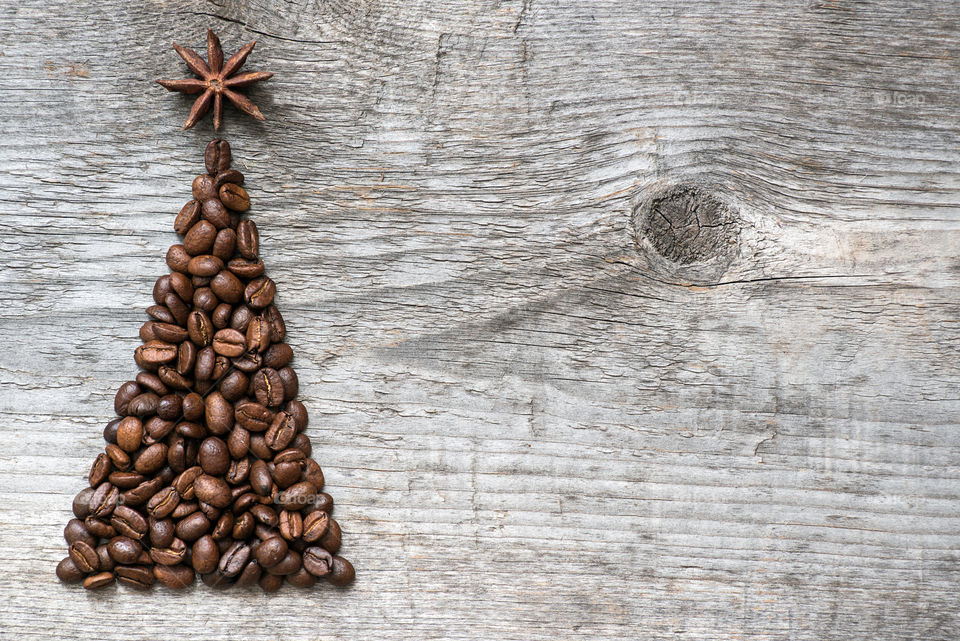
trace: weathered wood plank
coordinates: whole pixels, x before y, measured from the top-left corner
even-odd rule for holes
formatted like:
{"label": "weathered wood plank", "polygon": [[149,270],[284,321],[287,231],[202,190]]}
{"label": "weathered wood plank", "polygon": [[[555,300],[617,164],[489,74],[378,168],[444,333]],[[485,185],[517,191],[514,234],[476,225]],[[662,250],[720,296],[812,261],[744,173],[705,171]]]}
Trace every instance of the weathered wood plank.
{"label": "weathered wood plank", "polygon": [[[0,638],[166,638],[190,625],[203,626],[196,638],[668,639],[957,639],[960,567],[960,359],[960,131],[956,57],[960,35],[954,2],[697,3],[410,2],[46,3],[26,1],[0,8],[0,339],[0,576]],[[131,357],[171,230],[212,130],[208,119],[194,131],[179,133],[189,102],[151,83],[182,69],[168,41],[199,45],[207,25],[216,28],[228,49],[254,37],[260,42],[248,65],[278,74],[250,93],[270,120],[262,125],[227,114],[226,132],[247,177],[268,268],[278,284],[315,445],[359,577],[353,589],[261,594],[154,591],[147,597],[122,589],[98,597],[60,586],[53,575],[71,502],[98,450],[115,388],[135,373]],[[692,185],[729,206],[730,224],[690,241],[691,263],[664,260],[635,212],[670,185]]]}

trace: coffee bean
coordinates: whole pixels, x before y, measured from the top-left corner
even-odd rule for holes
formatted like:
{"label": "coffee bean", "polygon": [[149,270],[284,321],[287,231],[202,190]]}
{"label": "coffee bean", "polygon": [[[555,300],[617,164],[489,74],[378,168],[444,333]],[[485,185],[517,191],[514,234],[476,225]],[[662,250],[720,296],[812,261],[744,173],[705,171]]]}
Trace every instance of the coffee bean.
{"label": "coffee bean", "polygon": [[143,434],[143,424],[141,420],[133,416],[128,416],[121,421],[118,425],[117,432],[117,445],[128,453],[136,451],[141,445]]}
{"label": "coffee bean", "polygon": [[142,341],[146,342],[157,339],[158,337],[155,331],[156,321],[147,321],[139,328],[139,336]]}
{"label": "coffee bean", "polygon": [[231,359],[233,366],[237,369],[245,373],[254,373],[263,366],[261,355],[257,352],[247,351],[242,356]]}
{"label": "coffee bean", "polygon": [[104,440],[110,443],[116,444],[116,438],[117,428],[122,419],[119,417],[108,422],[104,429],[103,434]]}
{"label": "coffee bean", "polygon": [[209,531],[211,524],[210,520],[201,511],[197,511],[179,521],[176,526],[177,537],[184,541],[191,542],[201,537]]}
{"label": "coffee bean", "polygon": [[[212,277],[224,268],[223,262],[220,258],[207,254],[203,254],[191,258],[188,264],[188,272],[195,275]],[[196,303],[196,292],[194,299]]]}
{"label": "coffee bean", "polygon": [[229,538],[232,532],[235,522],[235,517],[232,512],[226,511],[220,517],[216,523],[211,534],[211,535],[214,540],[219,542]]}
{"label": "coffee bean", "polygon": [[275,592],[281,588],[284,580],[284,576],[271,574],[264,572],[259,579],[258,584],[263,591],[267,593]]}
{"label": "coffee bean", "polygon": [[118,536],[111,539],[107,545],[107,550],[111,558],[118,564],[132,564],[136,562],[143,550],[142,546],[137,541],[125,536]]}
{"label": "coffee bean", "polygon": [[118,533],[125,535],[133,539],[141,540],[148,530],[148,524],[145,518],[138,512],[134,509],[125,505],[119,505],[114,509],[110,519],[110,524],[116,529]]}
{"label": "coffee bean", "polygon": [[156,580],[166,587],[172,589],[182,589],[192,584],[195,579],[195,574],[192,568],[178,564],[173,566],[163,565],[155,565],[152,570]]}
{"label": "coffee bean", "polygon": [[236,579],[236,585],[239,587],[250,587],[258,583],[262,573],[262,570],[255,558],[251,558]]}
{"label": "coffee bean", "polygon": [[195,496],[194,484],[197,478],[203,474],[203,469],[198,464],[180,473],[174,480],[172,485],[180,496],[182,500],[193,500]]}
{"label": "coffee bean", "polygon": [[217,544],[210,535],[204,535],[196,540],[192,547],[191,562],[193,569],[202,574],[210,573],[215,570],[220,559],[220,554]]}
{"label": "coffee bean", "polygon": [[165,300],[165,304],[175,318],[176,322],[181,325],[185,325],[189,314],[190,310],[186,303],[182,300],[174,293],[169,293]]}
{"label": "coffee bean", "polygon": [[332,554],[328,551],[321,547],[313,546],[304,550],[302,557],[303,567],[314,576],[319,577],[325,577],[331,573],[334,560]]}
{"label": "coffee bean", "polygon": [[261,404],[248,401],[237,403],[235,410],[235,421],[251,432],[262,432],[268,429],[273,420],[273,413],[265,406]]}
{"label": "coffee bean", "polygon": [[204,155],[205,168],[209,174],[213,175],[226,170],[230,167],[231,161],[231,148],[227,141],[218,138],[209,142],[205,148]]}
{"label": "coffee bean", "polygon": [[158,396],[152,392],[145,392],[132,399],[128,406],[128,411],[131,416],[136,416],[140,417],[149,416],[156,413],[159,400]]}
{"label": "coffee bean", "polygon": [[329,513],[333,511],[334,502],[332,496],[324,492],[319,492],[316,497],[313,506],[315,510],[325,511]]}
{"label": "coffee bean", "polygon": [[220,392],[215,391],[208,395],[205,402],[205,416],[207,426],[212,433],[219,435],[227,434],[233,427],[235,414],[233,406],[230,403]]}
{"label": "coffee bean", "polygon": [[278,536],[274,536],[260,543],[256,550],[255,557],[262,568],[267,569],[274,567],[284,559],[288,551],[288,543]]}
{"label": "coffee bean", "polygon": [[88,487],[80,491],[73,499],[72,508],[74,515],[81,520],[89,516],[90,512],[90,506],[89,508],[90,499],[94,492],[94,488]]}
{"label": "coffee bean", "polygon": [[301,465],[297,462],[275,463],[272,475],[276,484],[281,490],[285,489],[301,480]]}
{"label": "coffee bean", "polygon": [[117,414],[121,416],[127,416],[128,402],[143,392],[139,384],[135,381],[129,381],[120,386],[115,396],[114,403],[114,408]]}
{"label": "coffee bean", "polygon": [[134,467],[137,472],[141,474],[153,474],[160,470],[166,464],[167,456],[167,446],[162,443],[155,443],[144,450],[137,458]]}
{"label": "coffee bean", "polygon": [[213,176],[206,174],[200,174],[194,180],[192,186],[193,198],[202,202],[212,198],[216,198],[217,192]]}
{"label": "coffee bean", "polygon": [[178,423],[176,429],[177,433],[189,439],[188,443],[195,444],[193,440],[196,439],[202,439],[207,435],[208,431],[206,427],[200,423],[185,421]]}
{"label": "coffee bean", "polygon": [[155,282],[152,293],[154,300],[157,305],[164,305],[165,296],[171,292],[169,280],[169,275],[165,275],[158,278]]}
{"label": "coffee bean", "polygon": [[154,319],[161,322],[174,323],[175,321],[174,317],[166,307],[162,305],[154,305],[146,308],[146,313]]}
{"label": "coffee bean", "polygon": [[112,468],[112,464],[109,458],[105,453],[101,453],[97,457],[94,462],[89,473],[88,478],[90,486],[94,487],[98,486],[106,480]]}
{"label": "coffee bean", "polygon": [[341,530],[337,521],[331,518],[328,527],[327,531],[320,540],[320,545],[335,555],[339,549],[341,544]]}
{"label": "coffee bean", "polygon": [[278,343],[284,340],[286,330],[285,323],[278,309],[273,305],[269,305],[264,312],[264,316],[270,324],[271,328],[271,342]]}
{"label": "coffee bean", "polygon": [[118,565],[114,571],[118,581],[126,585],[139,589],[147,589],[153,585],[156,580],[151,568],[142,566],[128,565]]}
{"label": "coffee bean", "polygon": [[161,397],[169,393],[168,389],[158,376],[152,373],[146,372],[140,372],[136,377],[136,382],[143,388],[156,394]]}
{"label": "coffee bean", "polygon": [[197,478],[194,484],[194,490],[198,499],[203,502],[219,508],[226,508],[231,502],[231,498],[230,489],[227,483],[221,478],[203,474]]}
{"label": "coffee bean", "polygon": [[310,513],[303,517],[303,532],[302,536],[303,540],[311,543],[319,541],[326,533],[330,522],[329,516],[326,512],[318,510]]}
{"label": "coffee bean", "polygon": [[190,277],[182,273],[176,272],[169,275],[172,293],[176,294],[179,299],[186,301],[192,298],[194,291],[194,286]]}
{"label": "coffee bean", "polygon": [[276,510],[267,505],[261,503],[261,504],[254,505],[250,508],[250,512],[257,521],[271,528],[275,527],[279,522]]}
{"label": "coffee bean", "polygon": [[101,572],[87,577],[83,582],[84,588],[92,590],[101,589],[110,585],[114,582],[115,578],[114,574],[111,572]]}
{"label": "coffee bean", "polygon": [[116,530],[107,522],[92,515],[84,519],[84,524],[95,537],[102,538],[111,538],[117,535]]}
{"label": "coffee bean", "polygon": [[182,562],[186,556],[187,551],[187,547],[183,539],[178,538],[174,538],[168,547],[152,547],[149,552],[151,559],[156,563],[168,566],[173,566]]}
{"label": "coffee bean", "polygon": [[161,520],[173,513],[180,501],[180,496],[173,487],[169,486],[157,492],[147,503],[147,509],[151,517],[155,519]]}
{"label": "coffee bean", "polygon": [[153,477],[155,478],[143,482],[133,488],[122,493],[121,497],[125,505],[136,506],[144,504],[163,487],[165,483],[161,477]]}
{"label": "coffee bean", "polygon": [[250,481],[252,489],[257,495],[264,496],[270,496],[273,488],[273,481],[265,462],[259,459],[252,463],[250,473]]}
{"label": "coffee bean", "polygon": [[278,563],[266,571],[274,575],[280,575],[285,576],[293,573],[302,568],[302,559],[301,554],[292,549],[288,549],[286,556]]}
{"label": "coffee bean", "polygon": [[264,436],[266,444],[273,450],[278,451],[286,448],[297,434],[296,424],[291,416],[285,412],[278,412]]}
{"label": "coffee bean", "polygon": [[212,345],[215,351],[220,354],[227,357],[236,357],[242,355],[246,349],[246,338],[239,331],[229,328],[218,330],[214,336]]}
{"label": "coffee bean", "polygon": [[210,253],[217,235],[217,228],[210,222],[206,220],[200,220],[188,231],[183,240],[183,245],[186,251],[192,256],[196,256]]}
{"label": "coffee bean", "polygon": [[351,563],[346,559],[342,557],[334,555],[331,572],[327,578],[329,583],[336,586],[345,586],[353,582],[355,578],[355,570]]}
{"label": "coffee bean", "polygon": [[267,445],[262,434],[251,434],[250,453],[256,457],[262,459],[268,460],[275,454]]}
{"label": "coffee bean", "polygon": [[215,183],[217,184],[218,188],[224,184],[229,183],[240,185],[244,183],[244,176],[240,171],[233,169],[229,169],[219,172],[215,176]]}
{"label": "coffee bean", "polygon": [[84,574],[76,565],[71,557],[68,556],[61,560],[56,569],[57,578],[65,583],[77,583],[83,580]]}
{"label": "coffee bean", "polygon": [[288,541],[292,541],[302,537],[304,533],[303,524],[303,520],[299,512],[284,510],[280,512],[278,526],[282,538]]}
{"label": "coffee bean", "polygon": [[180,375],[183,380],[188,381],[188,377],[192,374],[195,366],[198,349],[194,342],[188,340],[181,343],[178,349],[178,356],[176,364],[176,372]]}
{"label": "coffee bean", "polygon": [[276,370],[266,367],[260,370],[253,375],[253,389],[257,402],[270,407],[278,406],[283,403],[284,397],[283,382]]}
{"label": "coffee bean", "polygon": [[212,198],[207,200],[203,201],[201,209],[202,217],[210,222],[219,229],[227,228],[231,226],[230,214],[222,202],[216,198]]}
{"label": "coffee bean", "polygon": [[259,236],[257,227],[254,221],[250,220],[245,220],[240,222],[237,228],[237,249],[243,258],[254,261],[258,259],[259,251]]}
{"label": "coffee bean", "polygon": [[250,206],[250,199],[248,194],[244,188],[237,184],[228,182],[220,186],[219,191],[219,197],[225,206],[234,211],[241,212],[247,211]]}
{"label": "coffee bean", "polygon": [[149,539],[151,547],[158,548],[164,548],[170,546],[175,537],[175,532],[173,520],[170,517],[162,519],[149,519]]}
{"label": "coffee bean", "polygon": [[[211,321],[205,312],[199,310],[195,310],[189,313],[187,321],[187,327],[190,339],[195,344],[199,347],[206,347],[212,343],[214,333],[214,329]],[[203,355],[198,354],[198,360]],[[203,378],[201,377],[198,372],[198,378]]]}
{"label": "coffee bean", "polygon": [[[235,402],[246,396],[250,382],[247,376],[242,372],[238,370],[232,370],[220,381],[219,390],[224,398],[231,402]],[[227,358],[222,356],[218,356],[218,358]],[[225,360],[226,364],[230,362]]]}
{"label": "coffee bean", "polygon": [[146,363],[158,365],[169,362],[175,359],[177,355],[177,346],[160,340],[152,340],[137,348],[137,352],[139,352],[141,357]]}
{"label": "coffee bean", "polygon": [[109,516],[117,506],[119,498],[119,490],[107,481],[103,481],[95,490],[90,499],[90,515],[96,518],[104,518]]}
{"label": "coffee bean", "polygon": [[324,486],[325,480],[322,470],[318,463],[312,459],[306,459],[302,464],[302,475],[303,479],[309,482],[319,490]]}
{"label": "coffee bean", "polygon": [[276,287],[273,281],[268,277],[262,276],[249,282],[244,291],[244,298],[249,306],[255,309],[262,309],[268,307],[272,302],[276,293]]}
{"label": "coffee bean", "polygon": [[108,477],[109,482],[121,490],[130,490],[146,480],[145,475],[130,471],[113,471]]}
{"label": "coffee bean", "polygon": [[199,449],[198,459],[201,466],[206,474],[215,476],[225,474],[230,464],[230,455],[225,442],[219,438],[212,436],[203,440]]}
{"label": "coffee bean", "polygon": [[299,383],[298,378],[294,370],[289,366],[277,370],[282,382],[285,400],[289,401],[295,399],[299,391]]}
{"label": "coffee bean", "polygon": [[237,276],[244,279],[256,278],[262,276],[265,270],[263,262],[259,260],[250,260],[242,258],[234,258],[227,262],[227,268]]}
{"label": "coffee bean", "polygon": [[[168,266],[172,271],[182,273],[188,273],[188,266],[192,257],[181,243],[170,246],[166,255],[166,262]],[[163,303],[166,304],[166,299]]]}
{"label": "coffee bean", "polygon": [[238,460],[231,461],[225,478],[229,484],[238,484],[246,482],[249,476],[250,466],[249,460],[245,457]]}
{"label": "coffee bean", "polygon": [[82,540],[92,547],[97,544],[96,536],[95,538],[80,519],[75,518],[70,520],[63,530],[64,537],[67,543],[70,544],[78,540]]}
{"label": "coffee bean", "polygon": [[174,229],[176,233],[182,236],[186,234],[200,219],[201,207],[199,200],[194,199],[188,202],[182,207],[175,220],[174,225]]}
{"label": "coffee bean", "polygon": [[246,348],[251,351],[264,352],[270,346],[270,332],[269,323],[262,317],[256,316],[251,319],[246,331]]}
{"label": "coffee bean", "polygon": [[237,238],[236,232],[230,227],[219,230],[214,241],[211,253],[219,258],[225,263],[233,257],[236,246]]}
{"label": "coffee bean", "polygon": [[97,571],[100,566],[99,558],[94,547],[85,541],[80,540],[76,540],[69,545],[69,555],[78,569],[85,574],[89,574]]}
{"label": "coffee bean", "polygon": [[[198,350],[197,356],[197,360],[194,373],[195,377],[198,381],[211,380],[217,355],[211,347],[207,346],[202,349]],[[209,335],[212,343],[212,338],[213,332],[211,331]]]}
{"label": "coffee bean", "polygon": [[251,556],[251,547],[242,541],[235,541],[223,554],[219,561],[218,570],[227,577],[234,577],[240,574],[246,566]]}

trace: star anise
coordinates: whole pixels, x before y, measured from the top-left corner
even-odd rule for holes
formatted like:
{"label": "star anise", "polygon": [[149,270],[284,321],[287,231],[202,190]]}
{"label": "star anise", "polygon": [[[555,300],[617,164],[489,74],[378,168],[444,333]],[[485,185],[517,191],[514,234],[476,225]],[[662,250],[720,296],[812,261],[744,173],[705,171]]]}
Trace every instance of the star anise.
{"label": "star anise", "polygon": [[208,30],[207,39],[207,63],[196,52],[174,43],[174,48],[197,78],[174,80],[157,80],[157,82],[170,91],[176,91],[188,94],[203,93],[194,103],[183,129],[190,129],[213,107],[213,119],[215,130],[219,130],[222,122],[223,104],[224,96],[240,110],[262,122],[265,118],[258,108],[247,98],[234,90],[271,78],[273,73],[267,72],[250,72],[234,75],[242,67],[257,41],[248,43],[224,62],[221,43],[212,30]]}

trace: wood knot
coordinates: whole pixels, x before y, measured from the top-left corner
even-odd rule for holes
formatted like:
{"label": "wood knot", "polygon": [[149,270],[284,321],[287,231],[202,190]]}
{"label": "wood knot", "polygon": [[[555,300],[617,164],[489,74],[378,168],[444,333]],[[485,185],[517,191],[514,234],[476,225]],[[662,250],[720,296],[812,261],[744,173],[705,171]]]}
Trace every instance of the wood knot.
{"label": "wood knot", "polygon": [[638,251],[647,258],[651,267],[667,277],[708,284],[716,284],[738,253],[740,232],[740,217],[734,208],[716,196],[700,187],[692,185],[669,185],[644,194],[633,210],[632,221],[634,236]]}

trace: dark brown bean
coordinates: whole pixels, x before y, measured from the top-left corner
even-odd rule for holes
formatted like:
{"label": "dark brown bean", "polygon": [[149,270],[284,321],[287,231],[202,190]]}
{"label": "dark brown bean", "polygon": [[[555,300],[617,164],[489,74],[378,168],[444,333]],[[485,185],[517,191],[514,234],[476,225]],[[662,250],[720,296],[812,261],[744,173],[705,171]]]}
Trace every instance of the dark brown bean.
{"label": "dark brown bean", "polygon": [[204,347],[208,346],[212,343],[214,332],[213,325],[206,313],[200,310],[193,310],[189,315],[187,322],[187,327],[191,341],[199,347]]}
{"label": "dark brown bean", "polygon": [[122,564],[134,564],[140,556],[143,549],[139,542],[125,536],[118,536],[111,539],[106,546],[110,557],[117,563]]}
{"label": "dark brown bean", "polygon": [[141,420],[133,416],[128,416],[119,423],[117,429],[117,445],[128,453],[136,451],[141,445],[143,434],[143,424]]}
{"label": "dark brown bean", "polygon": [[221,186],[226,183],[243,184],[244,180],[244,176],[240,171],[233,169],[226,169],[226,170],[219,172],[215,175],[215,182],[219,188]]}
{"label": "dark brown bean", "polygon": [[174,293],[171,293],[167,295],[165,302],[166,307],[168,308],[178,324],[185,325],[190,311],[189,307]]}
{"label": "dark brown bean", "polygon": [[196,479],[194,483],[194,490],[198,499],[203,502],[218,508],[224,508],[230,505],[232,501],[230,489],[227,483],[221,478],[204,474]]}
{"label": "dark brown bean", "polygon": [[291,416],[285,412],[279,412],[276,415],[270,427],[264,435],[266,444],[273,450],[278,451],[286,448],[297,434],[296,424]]}
{"label": "dark brown bean", "polygon": [[168,547],[152,547],[149,552],[150,558],[157,564],[168,566],[173,566],[182,562],[186,556],[188,549],[184,540],[174,537]]}
{"label": "dark brown bean", "polygon": [[148,524],[145,518],[137,510],[125,505],[118,505],[113,511],[110,518],[110,524],[116,529],[118,533],[125,535],[133,539],[140,540],[148,532]]}
{"label": "dark brown bean", "polygon": [[320,540],[320,545],[329,551],[333,554],[336,554],[341,545],[341,530],[337,521],[331,518],[326,532]]}
{"label": "dark brown bean", "polygon": [[158,491],[147,503],[147,509],[151,517],[158,520],[164,519],[174,512],[180,501],[180,496],[173,487],[169,486]]}
{"label": "dark brown bean", "polygon": [[326,533],[330,522],[329,516],[327,512],[318,510],[307,514],[303,519],[303,532],[302,536],[303,540],[311,543],[319,541]]}
{"label": "dark brown bean", "polygon": [[276,293],[276,287],[274,282],[268,277],[262,276],[249,282],[244,291],[244,298],[249,306],[255,309],[262,309],[268,307],[272,302]]}
{"label": "dark brown bean", "polygon": [[196,511],[179,521],[176,526],[176,530],[178,538],[186,542],[191,542],[196,540],[208,532],[212,523],[201,511]]}
{"label": "dark brown bean", "polygon": [[233,427],[235,418],[234,408],[228,400],[219,391],[214,391],[207,396],[205,403],[205,414],[207,427],[213,434],[222,435],[229,433]]}
{"label": "dark brown bean", "polygon": [[220,554],[217,544],[210,535],[204,535],[197,539],[192,546],[191,561],[192,567],[198,572],[202,574],[213,572],[215,570],[220,559]]}
{"label": "dark brown bean", "polygon": [[186,234],[200,219],[201,207],[199,201],[195,199],[188,202],[182,207],[175,220],[174,225],[174,229],[176,233],[182,236]]}
{"label": "dark brown bean", "polygon": [[212,346],[217,353],[227,357],[237,357],[244,353],[246,349],[246,339],[244,335],[238,331],[231,328],[225,328],[216,332],[213,338]]}
{"label": "dark brown bean", "polygon": [[191,255],[186,250],[182,244],[175,244],[170,247],[166,255],[166,262],[168,266],[172,271],[182,273],[188,273],[188,266],[191,259]]}
{"label": "dark brown bean", "polygon": [[182,589],[187,587],[192,584],[195,579],[195,572],[191,568],[180,564],[171,566],[163,565],[155,565],[153,568],[153,573],[157,581],[168,588],[173,589]]}
{"label": "dark brown bean", "polygon": [[246,279],[259,277],[263,275],[265,270],[264,264],[260,259],[252,260],[240,257],[229,260],[226,268],[239,277]]}
{"label": "dark brown bean", "polygon": [[210,253],[219,258],[225,263],[233,257],[236,246],[237,239],[236,232],[229,227],[219,230],[214,241],[212,249]]}
{"label": "dark brown bean", "polygon": [[84,574],[76,565],[71,557],[68,556],[61,560],[56,569],[57,576],[63,583],[77,583],[84,579]]}
{"label": "dark brown bean", "polygon": [[257,260],[259,253],[259,235],[257,227],[254,221],[250,220],[245,220],[240,222],[237,228],[237,249],[243,258],[250,260]]}
{"label": "dark brown bean", "polygon": [[90,512],[90,506],[89,508],[90,498],[94,492],[94,488],[88,487],[80,491],[73,499],[72,508],[74,515],[81,520],[89,516]]}
{"label": "dark brown bean", "polygon": [[302,558],[303,567],[314,576],[319,577],[325,577],[331,573],[333,562],[333,555],[328,551],[321,547],[313,546],[305,549]]}
{"label": "dark brown bean", "polygon": [[95,548],[87,542],[80,540],[76,540],[69,545],[69,555],[78,569],[85,574],[89,574],[97,571],[100,566],[100,560]]}
{"label": "dark brown bean", "polygon": [[251,547],[242,541],[236,541],[223,553],[218,566],[219,572],[228,577],[234,577],[240,574],[246,566],[251,556]]}
{"label": "dark brown bean", "polygon": [[87,577],[83,583],[84,588],[92,590],[104,588],[114,583],[115,577],[112,572],[101,572]]}
{"label": "dark brown bean", "polygon": [[253,351],[262,352],[266,351],[270,344],[270,330],[269,323],[262,316],[256,316],[251,319],[246,331],[246,348]]}
{"label": "dark brown bean", "polygon": [[302,517],[299,512],[286,510],[282,510],[278,517],[278,528],[282,537],[289,542],[302,537],[304,533]]}
{"label": "dark brown bean", "polygon": [[264,367],[254,374],[252,380],[253,389],[257,402],[269,407],[275,407],[281,405],[284,400],[284,395],[283,382],[276,370],[268,367]]}
{"label": "dark brown bean", "polygon": [[205,201],[212,198],[216,198],[217,194],[214,177],[208,174],[200,174],[193,180],[192,189],[194,199],[201,201]]}
{"label": "dark brown bean", "polygon": [[192,257],[189,261],[187,271],[191,274],[195,275],[212,277],[222,270],[224,266],[222,260],[215,256],[208,254],[203,254]]}
{"label": "dark brown bean", "polygon": [[198,460],[205,473],[209,475],[224,475],[229,467],[231,458],[226,443],[216,436],[211,436],[203,440],[199,447]]}
{"label": "dark brown bean", "polygon": [[226,183],[220,186],[219,193],[219,197],[225,206],[234,211],[241,212],[247,211],[250,206],[250,201],[249,196],[245,189],[239,185],[232,183]]}
{"label": "dark brown bean", "polygon": [[106,480],[112,469],[112,463],[107,454],[101,452],[97,457],[91,467],[88,477],[89,483],[92,488],[98,486]]}
{"label": "dark brown bean", "polygon": [[250,477],[249,475],[251,487],[256,494],[260,496],[270,496],[273,489],[273,481],[266,464],[263,460],[258,459],[251,464]]}
{"label": "dark brown bean", "polygon": [[105,481],[96,488],[90,499],[90,513],[93,517],[101,519],[106,518],[112,513],[117,506],[119,499],[119,490],[109,482]]}
{"label": "dark brown bean", "polygon": [[232,160],[230,144],[226,141],[218,138],[210,141],[205,148],[204,155],[205,168],[209,174],[214,175],[229,169]]}
{"label": "dark brown bean", "polygon": [[352,564],[346,559],[340,556],[334,555],[331,571],[327,578],[329,583],[336,586],[346,586],[353,582],[355,578],[355,570]]}
{"label": "dark brown bean", "polygon": [[[246,396],[249,385],[249,379],[244,373],[238,370],[234,370],[229,372],[220,382],[219,389],[225,399],[231,402],[235,402]],[[217,358],[225,358],[225,363],[230,364],[223,355]]]}
{"label": "dark brown bean", "polygon": [[166,464],[167,456],[167,446],[162,443],[155,443],[145,449],[142,453],[138,455],[133,468],[140,474],[153,474],[160,470]]}
{"label": "dark brown bean", "polygon": [[234,411],[236,422],[251,432],[262,432],[268,429],[273,420],[273,413],[265,406],[259,403],[247,401],[238,403],[237,404]]}
{"label": "dark brown bean", "polygon": [[188,231],[183,240],[183,245],[186,251],[192,256],[196,256],[210,253],[217,235],[217,229],[213,224],[206,220],[200,220]]}
{"label": "dark brown bean", "polygon": [[202,217],[210,222],[219,229],[227,228],[231,226],[230,214],[222,202],[216,198],[213,198],[203,201],[201,210],[202,212]]}
{"label": "dark brown bean", "polygon": [[267,569],[274,567],[284,559],[288,551],[288,546],[286,541],[282,538],[278,536],[274,536],[260,543],[256,550],[255,557],[262,568]]}

